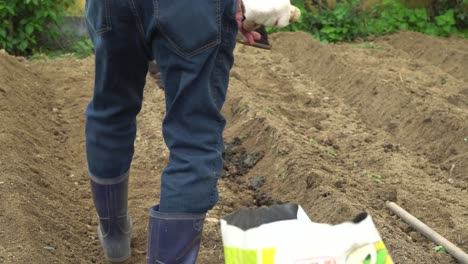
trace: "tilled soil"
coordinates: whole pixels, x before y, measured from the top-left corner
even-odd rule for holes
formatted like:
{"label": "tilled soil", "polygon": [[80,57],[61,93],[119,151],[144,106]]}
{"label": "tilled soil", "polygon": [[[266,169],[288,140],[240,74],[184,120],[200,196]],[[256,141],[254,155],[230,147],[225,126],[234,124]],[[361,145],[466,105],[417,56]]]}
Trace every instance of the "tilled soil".
{"label": "tilled soil", "polygon": [[[468,137],[468,44],[467,40],[435,38],[411,32],[401,33],[376,39],[370,43],[326,45],[316,41],[304,33],[285,33],[272,35],[273,49],[268,51],[242,46],[236,47],[236,63],[232,71],[230,89],[224,112],[228,120],[224,170],[219,186],[221,199],[217,206],[208,213],[199,263],[224,263],[218,219],[239,208],[290,202],[299,203],[314,221],[336,223],[348,220],[363,210],[371,213],[396,263],[458,263],[451,256],[433,250],[434,245],[386,209],[385,201],[394,201],[462,248],[468,251],[468,143],[464,139]],[[89,189],[84,150],[84,110],[92,93],[93,75],[93,58],[79,60],[72,58],[33,62],[0,53],[0,227],[0,263],[104,263],[95,231],[97,223]],[[167,161],[168,153],[161,135],[161,121],[164,115],[164,95],[152,78],[148,77],[143,110],[139,117],[139,128],[130,183],[129,205],[134,224],[132,263],[145,263],[148,208],[157,202],[159,194],[159,176]]]}

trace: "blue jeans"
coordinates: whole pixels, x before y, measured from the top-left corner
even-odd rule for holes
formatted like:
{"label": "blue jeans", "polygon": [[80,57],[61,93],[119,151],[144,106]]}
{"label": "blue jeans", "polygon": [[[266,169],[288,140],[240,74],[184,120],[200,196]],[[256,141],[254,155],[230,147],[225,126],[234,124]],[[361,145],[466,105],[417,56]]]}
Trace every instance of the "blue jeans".
{"label": "blue jeans", "polygon": [[86,148],[89,170],[92,178],[110,181],[128,173],[134,152],[134,142],[137,128],[136,117],[141,109],[149,60],[156,59],[165,88],[166,114],[163,124],[163,135],[170,152],[169,162],[162,175],[161,183],[160,212],[203,213],[214,207],[218,199],[217,182],[222,169],[223,133],[226,122],[220,111],[225,100],[229,79],[229,71],[233,63],[233,53],[238,28],[235,20],[236,0],[86,0],[86,18],[89,32],[95,47],[95,74],[94,95],[86,110]]}

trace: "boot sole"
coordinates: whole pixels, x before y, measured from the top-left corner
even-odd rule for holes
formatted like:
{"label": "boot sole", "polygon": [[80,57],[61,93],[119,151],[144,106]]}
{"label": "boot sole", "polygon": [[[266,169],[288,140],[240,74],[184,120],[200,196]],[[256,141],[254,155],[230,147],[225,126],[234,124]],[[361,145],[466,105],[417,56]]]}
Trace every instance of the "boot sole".
{"label": "boot sole", "polygon": [[122,260],[116,260],[106,259],[106,261],[110,264],[128,264],[131,256],[130,254],[129,256]]}

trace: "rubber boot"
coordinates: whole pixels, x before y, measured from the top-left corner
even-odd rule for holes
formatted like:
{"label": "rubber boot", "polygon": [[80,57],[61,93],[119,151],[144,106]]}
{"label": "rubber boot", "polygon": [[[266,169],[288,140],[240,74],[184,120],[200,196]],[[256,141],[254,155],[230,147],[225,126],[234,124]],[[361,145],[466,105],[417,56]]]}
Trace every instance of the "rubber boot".
{"label": "rubber boot", "polygon": [[148,234],[147,264],[195,264],[198,256],[204,222],[205,218],[205,214],[184,214],[164,213],[158,211],[159,206],[155,206],[150,209],[150,214]]}
{"label": "rubber boot", "polygon": [[128,174],[113,180],[102,180],[91,177],[91,188],[93,196],[94,204],[96,208],[99,219],[99,225],[97,229],[99,239],[103,248],[104,254],[109,263],[127,263],[131,253],[130,248],[132,224],[131,219],[128,213]]}

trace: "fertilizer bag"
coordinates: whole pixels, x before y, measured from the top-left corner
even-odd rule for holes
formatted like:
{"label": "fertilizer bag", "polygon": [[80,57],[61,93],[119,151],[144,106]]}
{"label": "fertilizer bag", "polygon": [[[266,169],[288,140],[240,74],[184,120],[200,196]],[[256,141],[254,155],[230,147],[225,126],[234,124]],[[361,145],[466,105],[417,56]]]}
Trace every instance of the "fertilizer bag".
{"label": "fertilizer bag", "polygon": [[312,222],[300,206],[293,204],[277,205],[268,208],[244,208],[225,217],[221,220],[221,228],[226,264],[394,264],[369,214],[365,213],[360,214],[351,221],[336,225],[332,225]]}

